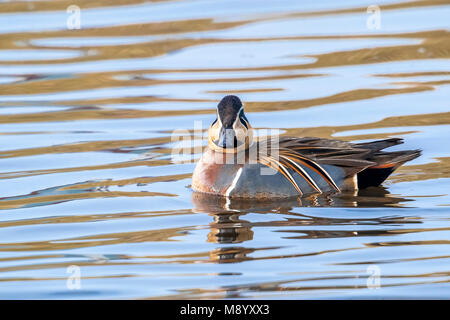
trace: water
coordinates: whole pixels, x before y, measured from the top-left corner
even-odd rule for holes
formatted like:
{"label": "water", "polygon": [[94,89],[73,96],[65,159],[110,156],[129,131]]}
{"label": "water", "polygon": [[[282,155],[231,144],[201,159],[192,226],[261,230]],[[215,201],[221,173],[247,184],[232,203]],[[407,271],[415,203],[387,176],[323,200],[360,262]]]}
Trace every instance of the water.
{"label": "water", "polygon": [[[449,1],[377,1],[381,8],[379,29],[367,27],[369,1],[171,1],[147,2],[135,0],[121,6],[112,1],[77,1],[81,9],[81,30],[67,30],[69,1],[0,1],[0,299],[258,298],[283,299],[324,298],[450,298],[450,147],[450,80]],[[423,148],[423,155],[399,169],[382,187],[339,196],[264,203],[241,203],[194,196],[189,188],[194,162],[177,163],[172,160],[172,132],[176,129],[192,130],[197,120],[205,129],[213,121],[216,102],[228,93],[238,94],[246,104],[246,113],[254,128],[280,128],[284,134],[361,141],[402,136],[406,143],[392,150]]]}

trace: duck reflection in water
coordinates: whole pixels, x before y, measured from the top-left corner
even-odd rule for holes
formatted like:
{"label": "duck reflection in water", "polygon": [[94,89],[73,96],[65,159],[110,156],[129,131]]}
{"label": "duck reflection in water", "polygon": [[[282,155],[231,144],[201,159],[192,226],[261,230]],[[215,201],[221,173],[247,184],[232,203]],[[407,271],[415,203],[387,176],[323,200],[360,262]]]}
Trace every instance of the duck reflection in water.
{"label": "duck reflection in water", "polygon": [[[242,218],[245,214],[252,213],[268,214],[266,213],[292,214],[292,209],[300,207],[383,207],[402,206],[403,203],[411,200],[392,196],[384,187],[375,187],[361,190],[356,193],[335,195],[331,196],[312,196],[305,198],[292,198],[266,201],[256,200],[250,200],[232,199],[195,192],[192,195],[192,200],[195,212],[207,213],[213,217],[213,221],[210,224],[210,231],[207,237],[207,241],[220,244],[233,244],[242,243],[246,241],[253,240],[254,234],[252,227],[256,226],[286,224],[286,221],[276,221],[267,223],[261,222],[253,223]],[[222,263],[240,262],[253,259],[247,256],[258,249],[239,247],[232,247],[218,248],[210,252],[210,260]],[[310,232],[310,236],[317,235],[316,233]],[[294,213],[297,217],[300,214]]]}

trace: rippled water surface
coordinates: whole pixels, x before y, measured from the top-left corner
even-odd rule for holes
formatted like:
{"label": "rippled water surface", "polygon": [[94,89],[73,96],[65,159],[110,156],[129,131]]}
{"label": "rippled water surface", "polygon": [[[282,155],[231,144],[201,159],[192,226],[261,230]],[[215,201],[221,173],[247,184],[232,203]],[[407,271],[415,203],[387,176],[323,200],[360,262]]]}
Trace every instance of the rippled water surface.
{"label": "rippled water surface", "polygon": [[[287,299],[318,298],[450,298],[450,61],[450,1],[378,1],[380,21],[367,7],[374,1],[225,1],[62,0],[58,1],[0,1],[0,299],[254,298]],[[264,203],[240,203],[194,196],[189,186],[195,162],[174,162],[172,156],[174,129],[192,130],[196,120],[206,129],[215,117],[215,105],[225,94],[238,94],[245,103],[248,118],[255,128],[280,128],[286,135],[311,136],[357,141],[395,137],[404,138],[406,143],[391,150],[423,148],[423,155],[399,169],[381,187],[339,196]],[[71,4],[81,7],[81,29],[69,30],[74,14],[66,11]],[[81,277],[80,288],[76,288],[77,269]]]}

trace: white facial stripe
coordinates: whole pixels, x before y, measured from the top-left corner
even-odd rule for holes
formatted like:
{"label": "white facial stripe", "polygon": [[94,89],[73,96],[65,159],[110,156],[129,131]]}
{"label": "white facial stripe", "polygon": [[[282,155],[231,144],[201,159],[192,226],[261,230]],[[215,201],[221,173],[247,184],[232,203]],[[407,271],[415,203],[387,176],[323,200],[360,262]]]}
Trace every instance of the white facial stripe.
{"label": "white facial stripe", "polygon": [[239,118],[240,121],[242,125],[243,125],[248,129],[249,128],[249,124],[245,119],[241,118]]}
{"label": "white facial stripe", "polygon": [[233,124],[233,128],[236,129],[236,125],[238,122],[238,121],[242,123],[240,120],[240,115],[239,117],[240,112],[244,109],[243,108],[242,106],[237,113],[236,119],[235,120]]}
{"label": "white facial stripe", "polygon": [[217,109],[216,112],[217,120],[221,127],[222,127],[222,123]]}

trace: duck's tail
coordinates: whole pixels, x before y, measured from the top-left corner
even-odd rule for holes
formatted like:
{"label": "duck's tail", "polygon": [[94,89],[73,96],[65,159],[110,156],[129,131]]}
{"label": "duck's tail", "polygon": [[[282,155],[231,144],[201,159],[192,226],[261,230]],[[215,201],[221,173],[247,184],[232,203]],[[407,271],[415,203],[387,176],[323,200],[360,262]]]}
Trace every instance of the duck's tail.
{"label": "duck's tail", "polygon": [[402,139],[387,139],[389,140],[376,141],[370,146],[371,142],[364,147],[377,151],[371,156],[370,161],[376,162],[376,165],[367,168],[357,174],[358,182],[358,188],[362,189],[372,186],[378,186],[395,170],[406,162],[415,159],[421,155],[421,150],[410,150],[394,152],[388,152],[378,151],[390,146],[402,143]]}

